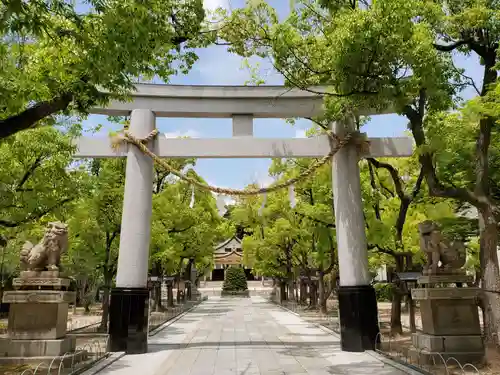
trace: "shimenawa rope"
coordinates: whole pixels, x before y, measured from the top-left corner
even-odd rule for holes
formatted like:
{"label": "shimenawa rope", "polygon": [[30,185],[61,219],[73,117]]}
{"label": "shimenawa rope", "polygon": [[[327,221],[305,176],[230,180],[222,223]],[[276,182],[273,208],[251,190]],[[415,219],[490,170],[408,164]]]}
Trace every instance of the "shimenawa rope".
{"label": "shimenawa rope", "polygon": [[184,175],[169,164],[166,160],[159,157],[147,147],[147,143],[155,138],[159,130],[155,129],[146,137],[142,139],[137,138],[127,131],[113,136],[112,143],[113,147],[117,148],[123,141],[134,145],[146,155],[150,157],[153,161],[182,180],[200,189],[220,194],[232,196],[249,196],[262,194],[276,191],[290,186],[309,177],[319,168],[324,165],[341,149],[351,142],[355,142],[361,152],[365,152],[369,144],[366,138],[362,133],[356,132],[347,133],[342,139],[330,131],[325,131],[329,138],[330,148],[330,152],[319,160],[315,161],[306,169],[296,176],[275,184],[262,188],[237,189],[216,187],[201,182],[191,177]]}

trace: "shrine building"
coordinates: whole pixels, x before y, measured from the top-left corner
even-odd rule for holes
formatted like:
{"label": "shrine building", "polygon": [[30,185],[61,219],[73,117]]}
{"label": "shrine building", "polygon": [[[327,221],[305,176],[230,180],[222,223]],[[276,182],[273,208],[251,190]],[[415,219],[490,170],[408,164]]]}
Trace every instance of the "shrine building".
{"label": "shrine building", "polygon": [[226,269],[231,266],[236,266],[243,267],[247,276],[247,280],[254,280],[258,279],[254,275],[251,268],[246,268],[243,264],[243,253],[241,240],[235,236],[234,236],[218,244],[214,248],[214,267],[210,275],[206,277],[206,280],[217,281],[223,281]]}

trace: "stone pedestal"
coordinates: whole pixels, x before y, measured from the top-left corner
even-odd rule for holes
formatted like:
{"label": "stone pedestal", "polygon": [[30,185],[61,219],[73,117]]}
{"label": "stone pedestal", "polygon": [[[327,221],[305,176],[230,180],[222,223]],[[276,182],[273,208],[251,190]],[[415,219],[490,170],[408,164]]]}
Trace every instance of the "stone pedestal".
{"label": "stone pedestal", "polygon": [[33,271],[26,271],[21,273],[21,277],[14,279],[13,285],[16,290],[4,292],[3,302],[10,304],[8,323],[8,337],[0,340],[0,363],[27,364],[37,365],[44,362],[58,366],[61,360],[73,362],[85,359],[86,352],[75,353],[76,346],[75,339],[66,336],[68,315],[68,304],[74,301],[75,292],[65,291],[69,285],[69,279],[59,277],[58,272],[50,271],[37,272]]}
{"label": "stone pedestal", "polygon": [[427,287],[412,289],[412,299],[420,302],[422,322],[422,332],[412,334],[412,346],[410,350],[410,356],[416,361],[423,363],[439,363],[442,357],[446,359],[453,357],[463,364],[470,362],[480,362],[484,356],[484,349],[476,301],[480,288],[464,287],[452,287],[448,286],[434,287],[435,284],[465,283],[471,280],[465,275],[438,275],[436,276],[423,276],[418,280],[419,284],[423,284]]}

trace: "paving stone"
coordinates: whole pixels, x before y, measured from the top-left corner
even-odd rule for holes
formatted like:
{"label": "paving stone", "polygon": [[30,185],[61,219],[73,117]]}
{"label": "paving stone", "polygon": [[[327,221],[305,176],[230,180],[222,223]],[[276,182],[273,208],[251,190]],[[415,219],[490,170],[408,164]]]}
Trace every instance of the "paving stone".
{"label": "paving stone", "polygon": [[401,371],[385,364],[366,353],[346,353],[341,351],[338,337],[329,334],[317,327],[267,302],[261,297],[256,297],[240,299],[213,297],[148,340],[151,353],[141,355],[125,356],[99,374],[104,375],[217,375],[357,375],[361,374],[378,375],[404,375]]}

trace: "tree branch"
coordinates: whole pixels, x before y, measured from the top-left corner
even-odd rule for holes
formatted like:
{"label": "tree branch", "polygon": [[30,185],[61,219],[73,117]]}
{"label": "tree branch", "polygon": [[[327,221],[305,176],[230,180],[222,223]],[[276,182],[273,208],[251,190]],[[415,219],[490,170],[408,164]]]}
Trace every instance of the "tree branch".
{"label": "tree branch", "polygon": [[43,157],[42,156],[38,156],[33,164],[28,168],[16,187],[16,191],[22,191],[22,187],[34,172],[35,171],[37,167],[39,167],[43,159]]}
{"label": "tree branch", "polygon": [[36,123],[46,117],[67,109],[73,98],[73,95],[69,93],[65,93],[51,100],[40,102],[18,114],[7,118],[3,120],[0,120],[0,139],[3,139],[20,131],[34,127]]}
{"label": "tree branch", "polygon": [[296,211],[295,212],[296,214],[302,217],[310,220],[317,223],[317,224],[321,224],[323,226],[331,229],[335,229],[335,224],[333,223],[329,223],[325,221],[312,217],[300,212]]}
{"label": "tree branch", "polygon": [[186,231],[190,229],[194,226],[194,224],[190,224],[192,225],[186,227],[182,229],[173,228],[168,230],[167,233],[170,234],[177,233],[181,233]]}
{"label": "tree branch", "polygon": [[37,212],[32,213],[25,218],[21,220],[16,222],[17,221],[0,220],[0,226],[11,228],[15,228],[30,221],[38,220],[45,215],[49,213],[58,207],[64,204],[76,199],[76,197],[72,197],[64,199],[56,204],[44,210]]}
{"label": "tree branch", "polygon": [[[476,195],[470,191],[463,188],[450,187],[444,186],[439,180],[434,165],[432,153],[427,152],[421,152],[419,156],[419,161],[422,167],[423,171],[429,190],[430,195],[439,197],[456,199],[460,201],[467,202],[476,207],[481,207],[489,202],[484,201],[480,201]],[[410,106],[406,106],[403,111],[404,115],[410,120],[410,129],[414,138],[417,147],[422,148],[427,145],[425,134],[423,128],[423,113],[414,109]],[[426,94],[421,93],[421,98]]]}
{"label": "tree branch", "polygon": [[450,52],[458,48],[471,42],[471,39],[466,39],[464,40],[460,40],[450,44],[446,45],[442,45],[435,43],[433,44],[434,48],[438,50],[439,51],[446,52]]}

